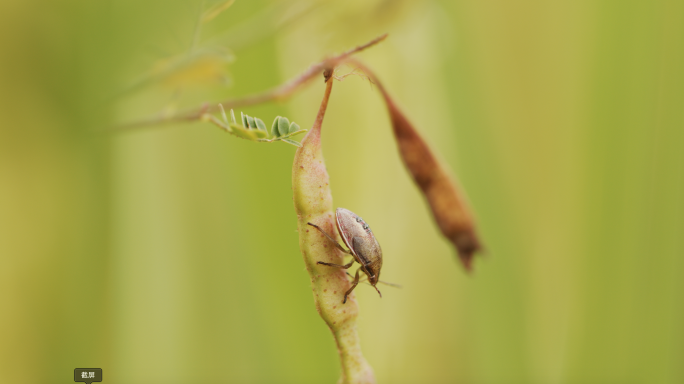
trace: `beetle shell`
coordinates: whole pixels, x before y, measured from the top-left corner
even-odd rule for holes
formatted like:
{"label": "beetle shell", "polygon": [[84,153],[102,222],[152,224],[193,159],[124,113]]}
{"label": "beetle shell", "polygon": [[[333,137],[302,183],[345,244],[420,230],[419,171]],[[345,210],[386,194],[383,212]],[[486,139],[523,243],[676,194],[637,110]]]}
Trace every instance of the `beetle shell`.
{"label": "beetle shell", "polygon": [[372,231],[366,222],[361,217],[350,211],[344,208],[337,208],[336,213],[336,218],[338,230],[341,235],[344,242],[351,252],[357,262],[363,266],[363,270],[368,276],[369,282],[373,285],[377,284],[382,266],[382,250]]}

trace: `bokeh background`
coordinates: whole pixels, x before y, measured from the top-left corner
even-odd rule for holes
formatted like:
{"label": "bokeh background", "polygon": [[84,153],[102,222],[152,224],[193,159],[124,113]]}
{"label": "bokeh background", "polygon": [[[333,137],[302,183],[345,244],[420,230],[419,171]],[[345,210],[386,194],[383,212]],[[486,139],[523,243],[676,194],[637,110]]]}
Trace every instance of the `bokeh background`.
{"label": "bokeh background", "polygon": [[[471,277],[464,273],[448,243],[439,235],[421,197],[401,165],[377,89],[356,75],[336,84],[324,125],[323,142],[335,205],[349,208],[369,221],[385,252],[383,279],[404,285],[403,289],[384,288],[382,300],[366,285],[355,290],[360,304],[359,330],[364,351],[380,383],[683,383],[684,377],[684,2],[663,0],[641,1],[295,1],[240,0],[195,31],[201,11],[216,5],[209,1],[0,1],[0,383],[69,383],[76,367],[103,367],[105,383],[334,383],[339,376],[338,357],[330,333],[316,314],[298,243],[289,177],[294,148],[285,144],[256,144],[227,135],[207,123],[186,123],[127,130],[112,127],[142,118],[261,91],[280,84],[327,55],[347,49],[388,31],[388,40],[358,56],[374,69],[464,186],[474,206],[487,251]],[[282,114],[308,128],[312,124],[323,90],[322,79],[286,101],[242,109],[268,123]]]}

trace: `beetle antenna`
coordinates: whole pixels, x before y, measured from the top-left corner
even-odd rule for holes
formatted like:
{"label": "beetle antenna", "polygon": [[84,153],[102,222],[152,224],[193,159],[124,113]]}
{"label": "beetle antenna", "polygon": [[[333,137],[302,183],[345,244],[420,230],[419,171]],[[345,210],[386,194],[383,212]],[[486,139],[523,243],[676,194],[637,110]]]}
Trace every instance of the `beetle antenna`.
{"label": "beetle antenna", "polygon": [[397,288],[403,288],[403,286],[399,284],[392,283],[378,280],[378,282],[386,285],[389,286]]}

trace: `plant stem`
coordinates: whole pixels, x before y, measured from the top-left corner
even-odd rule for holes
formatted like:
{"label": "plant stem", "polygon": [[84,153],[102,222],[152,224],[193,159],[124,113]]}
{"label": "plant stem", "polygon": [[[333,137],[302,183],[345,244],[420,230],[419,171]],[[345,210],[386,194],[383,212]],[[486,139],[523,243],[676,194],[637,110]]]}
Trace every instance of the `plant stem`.
{"label": "plant stem", "polygon": [[341,361],[341,377],[339,383],[375,383],[374,373],[362,354],[356,324],[358,313],[358,305],[353,294],[349,296],[346,304],[342,303],[344,294],[351,286],[344,270],[318,265],[318,261],[342,264],[343,254],[322,234],[306,223],[314,223],[330,234],[339,242],[337,231],[335,227],[331,192],[329,186],[329,179],[323,158],[321,146],[321,129],[331,90],[333,79],[328,78],[324,97],[314,124],[301,143],[302,147],[297,150],[293,165],[293,182],[294,202],[298,220],[300,247],[311,282],[316,309],[333,334]]}
{"label": "plant stem", "polygon": [[297,77],[279,86],[267,91],[244,97],[235,99],[230,99],[208,105],[208,104],[171,115],[161,115],[147,119],[122,125],[114,128],[118,130],[134,129],[167,123],[186,121],[193,121],[200,120],[204,114],[218,110],[218,104],[222,104],[225,109],[237,108],[266,102],[274,100],[280,100],[285,99],[294,93],[302,86],[307,83],[320,74],[323,70],[334,67],[356,53],[372,46],[384,40],[388,34],[383,34],[375,39],[351,49],[343,53],[326,59],[309,67],[306,71]]}

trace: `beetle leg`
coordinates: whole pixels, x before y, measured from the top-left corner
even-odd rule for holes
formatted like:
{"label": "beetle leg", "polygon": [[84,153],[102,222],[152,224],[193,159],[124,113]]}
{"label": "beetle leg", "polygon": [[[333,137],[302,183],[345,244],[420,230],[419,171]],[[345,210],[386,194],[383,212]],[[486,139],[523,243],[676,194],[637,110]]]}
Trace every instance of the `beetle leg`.
{"label": "beetle leg", "polygon": [[345,265],[341,265],[332,263],[328,263],[320,261],[317,262],[317,264],[319,264],[334,267],[339,268],[346,269],[350,268],[353,264],[355,260],[352,259],[352,261]]}
{"label": "beetle leg", "polygon": [[331,236],[318,226],[309,222],[307,224],[314,227],[327,237],[337,248],[343,252],[351,255],[353,253],[350,251],[345,249]]}
{"label": "beetle leg", "polygon": [[[362,276],[359,281],[361,283],[368,283],[366,284],[371,285],[368,281],[366,275],[360,275]],[[347,272],[346,273],[348,276],[353,278],[355,276]]]}
{"label": "beetle leg", "polygon": [[361,269],[360,267],[356,272],[355,277],[353,281],[350,289],[346,292],[344,297],[343,304],[345,304],[347,300],[349,294],[354,290],[357,285],[359,281],[359,272]]}
{"label": "beetle leg", "polygon": [[[378,283],[385,284],[385,285],[397,288],[403,288],[403,286],[399,284],[378,280]],[[365,279],[358,281],[361,283],[365,283],[371,286],[373,285],[367,281],[367,277],[363,278]],[[354,276],[347,272],[346,273],[349,277],[353,277]]]}

